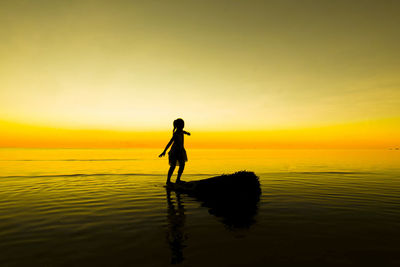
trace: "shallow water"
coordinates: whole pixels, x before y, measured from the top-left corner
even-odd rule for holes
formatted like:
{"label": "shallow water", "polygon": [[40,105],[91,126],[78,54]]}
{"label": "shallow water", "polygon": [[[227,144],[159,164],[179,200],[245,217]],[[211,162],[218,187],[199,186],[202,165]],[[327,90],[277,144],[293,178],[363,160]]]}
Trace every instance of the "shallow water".
{"label": "shallow water", "polygon": [[0,149],[0,266],[167,266],[171,264],[186,266],[291,266],[295,264],[306,264],[310,266],[400,266],[400,151],[390,150],[200,150],[188,149],[189,158],[183,180],[194,180],[246,169],[255,172],[260,178],[262,195],[257,207],[257,213],[247,226],[238,228],[227,225],[223,217],[215,217],[199,201],[186,195],[169,192],[164,188],[167,159],[158,159],[159,150],[145,149]]}

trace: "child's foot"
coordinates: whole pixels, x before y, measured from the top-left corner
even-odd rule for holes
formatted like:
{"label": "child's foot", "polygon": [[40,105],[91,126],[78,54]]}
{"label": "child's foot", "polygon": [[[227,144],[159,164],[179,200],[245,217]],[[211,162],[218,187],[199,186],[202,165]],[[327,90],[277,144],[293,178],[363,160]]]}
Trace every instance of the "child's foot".
{"label": "child's foot", "polygon": [[176,180],[176,183],[182,183],[184,182],[180,180]]}
{"label": "child's foot", "polygon": [[169,185],[171,184],[171,181],[166,181],[166,184]]}

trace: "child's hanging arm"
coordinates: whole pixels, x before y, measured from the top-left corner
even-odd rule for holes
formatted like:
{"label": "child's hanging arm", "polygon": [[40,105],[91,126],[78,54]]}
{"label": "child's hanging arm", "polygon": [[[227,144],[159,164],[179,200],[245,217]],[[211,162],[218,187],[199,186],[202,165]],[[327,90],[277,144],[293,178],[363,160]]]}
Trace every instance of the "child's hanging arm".
{"label": "child's hanging arm", "polygon": [[173,135],[173,136],[167,145],[164,150],[159,156],[160,157],[166,156],[165,155],[165,154],[168,148],[170,147],[174,140],[175,135]]}

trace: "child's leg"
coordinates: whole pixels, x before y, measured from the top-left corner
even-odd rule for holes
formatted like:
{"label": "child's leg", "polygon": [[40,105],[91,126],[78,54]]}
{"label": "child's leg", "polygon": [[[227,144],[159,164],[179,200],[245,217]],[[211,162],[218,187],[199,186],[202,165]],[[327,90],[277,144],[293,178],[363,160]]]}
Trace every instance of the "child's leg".
{"label": "child's leg", "polygon": [[177,177],[176,182],[180,182],[180,179],[182,174],[185,167],[185,161],[180,161],[179,164],[178,174]]}
{"label": "child's leg", "polygon": [[171,177],[173,173],[176,166],[176,164],[172,164],[169,169],[167,179],[167,183],[170,183]]}

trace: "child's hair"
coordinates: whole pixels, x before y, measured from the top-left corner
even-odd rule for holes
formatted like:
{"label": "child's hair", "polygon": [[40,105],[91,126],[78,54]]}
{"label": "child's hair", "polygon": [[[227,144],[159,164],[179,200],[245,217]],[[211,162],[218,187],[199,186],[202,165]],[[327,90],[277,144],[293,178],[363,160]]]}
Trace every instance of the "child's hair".
{"label": "child's hair", "polygon": [[174,126],[173,133],[175,133],[177,129],[178,129],[182,130],[184,127],[184,123],[183,119],[179,118],[175,120],[174,119],[173,126]]}

